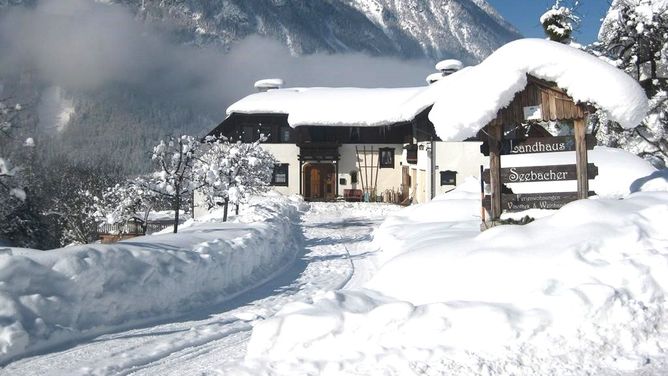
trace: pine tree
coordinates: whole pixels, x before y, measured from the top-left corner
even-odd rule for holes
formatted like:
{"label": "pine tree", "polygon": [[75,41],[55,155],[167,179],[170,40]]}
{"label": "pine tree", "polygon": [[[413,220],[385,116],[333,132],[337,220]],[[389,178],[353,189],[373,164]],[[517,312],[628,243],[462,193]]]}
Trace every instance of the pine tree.
{"label": "pine tree", "polygon": [[571,6],[563,6],[564,1],[556,0],[556,2],[551,9],[547,11],[541,16],[540,21],[546,35],[550,40],[566,44],[570,44],[572,40],[572,35],[574,30],[580,22],[579,18],[575,13],[574,9],[578,4],[578,0]]}

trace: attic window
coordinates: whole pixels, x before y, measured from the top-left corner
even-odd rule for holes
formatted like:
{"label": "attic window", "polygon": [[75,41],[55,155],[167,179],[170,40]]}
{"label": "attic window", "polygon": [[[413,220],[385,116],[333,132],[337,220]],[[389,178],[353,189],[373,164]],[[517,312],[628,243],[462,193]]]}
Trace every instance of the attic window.
{"label": "attic window", "polygon": [[287,143],[290,141],[290,128],[288,127],[281,127],[280,132],[280,142]]}
{"label": "attic window", "polygon": [[360,131],[359,127],[351,127],[350,129],[350,133],[349,137],[351,142],[359,141],[360,139]]}
{"label": "attic window", "polygon": [[255,126],[249,125],[243,125],[242,130],[241,141],[245,143],[250,143],[254,142],[258,138],[257,133],[257,129]]}

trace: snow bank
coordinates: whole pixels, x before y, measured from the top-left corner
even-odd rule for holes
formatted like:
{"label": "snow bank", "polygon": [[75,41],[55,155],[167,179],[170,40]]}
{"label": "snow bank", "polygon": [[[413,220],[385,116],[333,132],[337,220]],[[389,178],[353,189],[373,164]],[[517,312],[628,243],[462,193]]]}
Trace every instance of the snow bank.
{"label": "snow bank", "polygon": [[70,247],[46,252],[23,249],[6,249],[0,253],[0,362],[64,342],[117,329],[176,316],[203,306],[219,303],[261,283],[278,272],[293,259],[299,247],[299,239],[292,225],[304,203],[298,199],[272,194],[262,198],[257,198],[231,223],[218,223],[214,212],[206,222],[190,222],[184,225],[179,233],[141,237],[109,245],[91,245]]}
{"label": "snow bank", "polygon": [[[276,369],[278,374],[293,374],[305,369],[314,374],[427,374],[546,375],[618,374],[622,372],[658,373],[654,367],[666,358],[665,341],[668,337],[668,324],[665,306],[668,289],[668,192],[639,192],[622,199],[583,200],[571,203],[552,215],[523,226],[500,226],[483,233],[453,226],[470,208],[457,206],[466,200],[476,201],[473,180],[467,186],[430,203],[395,214],[381,228],[389,226],[395,235],[375,240],[385,250],[394,249],[398,240],[403,240],[404,251],[386,263],[363,290],[330,292],[313,297],[312,301],[286,306],[274,317],[255,326],[248,348],[247,365],[250,373]],[[658,173],[642,184],[664,177]]]}
{"label": "snow bank", "polygon": [[376,254],[375,261],[377,265],[382,265],[399,254],[419,247],[423,244],[429,244],[435,238],[470,236],[474,236],[479,233],[481,220],[480,181],[476,178],[468,177],[465,182],[451,191],[436,197],[428,204],[412,205],[389,216],[375,231],[373,241],[374,245],[383,251]]}
{"label": "snow bank", "polygon": [[642,121],[648,109],[648,102],[643,90],[634,79],[621,70],[583,51],[555,42],[539,39],[521,39],[507,44],[496,51],[479,65],[466,68],[432,85],[427,95],[434,98],[434,106],[429,115],[429,119],[434,123],[438,136],[445,141],[452,140],[459,140],[474,136],[477,131],[496,117],[497,111],[510,104],[516,93],[524,89],[527,83],[527,74],[549,81],[555,82],[569,94],[576,102],[595,103],[607,113],[610,119],[619,123],[624,127],[629,128],[636,126]]}

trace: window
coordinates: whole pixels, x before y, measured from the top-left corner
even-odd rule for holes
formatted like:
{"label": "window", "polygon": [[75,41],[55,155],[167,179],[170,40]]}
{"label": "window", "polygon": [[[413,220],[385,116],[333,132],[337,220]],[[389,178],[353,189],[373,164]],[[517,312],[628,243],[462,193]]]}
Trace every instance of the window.
{"label": "window", "polygon": [[445,171],[440,171],[440,180],[441,180],[440,184],[441,186],[446,185],[456,185],[456,178],[457,172],[455,171],[447,170]]}
{"label": "window", "polygon": [[351,172],[350,170],[350,176],[351,184],[357,184],[358,182],[358,173],[356,170],[352,170]]}
{"label": "window", "polygon": [[380,158],[379,162],[380,164],[380,168],[394,168],[394,161],[395,149],[393,148],[380,148],[379,150]]}
{"label": "window", "polygon": [[356,142],[360,140],[360,131],[359,127],[350,127],[349,132],[349,140],[352,142]]}
{"label": "window", "polygon": [[283,164],[275,164],[273,172],[272,177],[271,185],[276,186],[288,186],[288,173],[289,169],[288,168],[289,164],[285,163]]}
{"label": "window", "polygon": [[265,136],[267,139],[266,143],[267,142],[271,143],[273,139],[272,134],[272,127],[267,125],[260,125],[260,134]]}
{"label": "window", "polygon": [[288,127],[281,127],[280,132],[280,142],[284,143],[288,143],[290,140],[290,128]]}
{"label": "window", "polygon": [[258,137],[257,134],[256,136],[257,131],[256,127],[251,125],[243,125],[242,130],[241,141],[245,143],[251,143],[256,141]]}
{"label": "window", "polygon": [[408,144],[405,148],[407,153],[407,163],[412,164],[417,164],[418,156],[418,149],[417,145],[413,144],[409,145]]}

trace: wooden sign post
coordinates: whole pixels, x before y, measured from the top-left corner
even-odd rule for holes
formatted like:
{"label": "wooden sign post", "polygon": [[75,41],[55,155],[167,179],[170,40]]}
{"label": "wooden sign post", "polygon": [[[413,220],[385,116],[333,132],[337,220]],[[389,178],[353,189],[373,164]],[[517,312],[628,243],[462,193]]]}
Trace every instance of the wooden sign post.
{"label": "wooden sign post", "polygon": [[[586,125],[584,119],[575,119],[574,124],[574,136],[538,137],[523,139],[503,140],[503,125],[497,118],[488,125],[488,142],[481,146],[481,152],[490,156],[489,169],[483,170],[481,178],[486,183],[490,185],[490,195],[483,198],[483,208],[490,212],[492,225],[499,220],[503,211],[514,212],[535,208],[542,209],[557,209],[570,202],[579,199],[585,199],[594,193],[588,189],[588,179],[598,176],[598,168],[593,164],[588,164],[587,151],[593,149],[595,142],[594,138],[586,136]],[[576,157],[576,164],[501,168],[501,155],[507,155],[528,154],[566,151],[575,151]],[[503,193],[503,183],[514,183],[569,181],[577,180],[577,192],[560,192],[517,194]]]}
{"label": "wooden sign post", "polygon": [[577,185],[578,191],[578,199],[587,199],[589,191],[588,184],[588,175],[587,171],[588,161],[588,151],[586,145],[586,125],[584,119],[576,119],[574,122],[574,133],[576,148]]}
{"label": "wooden sign post", "polygon": [[502,192],[501,169],[501,152],[500,148],[503,136],[503,127],[501,122],[497,118],[490,123],[488,138],[490,161],[490,174],[491,198],[491,213],[492,220],[498,219],[502,213],[501,192]]}

